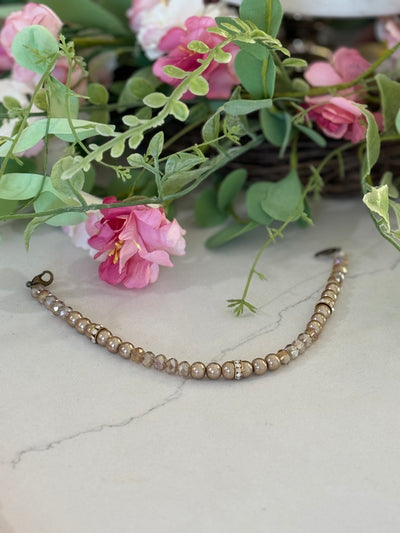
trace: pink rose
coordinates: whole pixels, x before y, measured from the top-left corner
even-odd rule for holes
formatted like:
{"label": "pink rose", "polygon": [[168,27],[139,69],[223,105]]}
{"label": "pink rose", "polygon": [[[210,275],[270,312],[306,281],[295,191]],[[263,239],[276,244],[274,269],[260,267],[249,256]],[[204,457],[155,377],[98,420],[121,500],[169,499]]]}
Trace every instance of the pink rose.
{"label": "pink rose", "polygon": [[[392,48],[400,42],[400,17],[398,17],[389,20],[384,27],[384,34],[383,36],[387,43],[387,48]],[[400,48],[393,54],[392,58],[396,59],[400,57]]]}
{"label": "pink rose", "polygon": [[[209,48],[215,48],[224,38],[206,30],[210,27],[217,25],[212,17],[193,17],[186,19],[185,28],[176,27],[169,30],[159,43],[159,49],[169,55],[160,58],[153,64],[153,73],[161,80],[175,87],[181,81],[166,75],[162,68],[168,65],[173,65],[187,71],[192,71],[199,67],[199,60],[203,59],[208,55],[194,52],[188,49],[187,45],[194,40],[199,40],[207,44]],[[232,87],[239,82],[234,70],[233,61],[224,64],[213,61],[203,74],[209,83],[210,89],[207,96],[211,99],[228,99],[231,93]],[[223,48],[234,57],[239,49],[235,44],[229,44]],[[184,98],[189,99],[195,96],[188,90]]]}
{"label": "pink rose", "polygon": [[[142,205],[117,208],[101,209],[102,219],[95,224],[95,231],[88,241],[90,246],[99,251],[94,257],[102,260],[99,270],[100,278],[111,284],[123,283],[127,288],[141,288],[157,280],[159,272],[159,265],[171,267],[172,265],[168,254],[184,255],[185,249],[184,231],[175,219],[171,222],[167,220],[163,208]],[[104,199],[104,204],[117,202],[115,196]]]}
{"label": "pink rose", "polygon": [[58,16],[48,7],[45,5],[31,2],[26,4],[22,10],[13,12],[7,17],[0,33],[0,43],[4,48],[10,57],[12,57],[11,48],[14,38],[19,31],[28,26],[35,25],[40,25],[45,27],[51,32],[53,36],[57,38],[62,26],[62,23]]}
{"label": "pink rose", "polygon": [[128,10],[127,15],[129,19],[129,25],[134,32],[138,31],[141,25],[144,12],[149,11],[160,3],[160,0],[132,0],[132,7]]}
{"label": "pink rose", "polygon": [[9,71],[12,67],[14,62],[13,61],[8,55],[6,51],[3,46],[0,45],[0,72],[2,72]]}
{"label": "pink rose", "polygon": [[[360,86],[355,86],[347,90],[339,91],[339,96],[325,95],[305,98],[306,104],[309,108],[308,115],[328,137],[338,139],[343,138],[356,143],[365,138],[366,130],[366,120],[355,102],[363,102],[362,98],[359,93]],[[311,64],[305,73],[305,78],[312,86],[321,87],[350,82],[363,73],[370,65],[356,50],[342,47],[333,54],[332,63],[320,61]],[[381,128],[381,114],[375,114],[378,124]]]}

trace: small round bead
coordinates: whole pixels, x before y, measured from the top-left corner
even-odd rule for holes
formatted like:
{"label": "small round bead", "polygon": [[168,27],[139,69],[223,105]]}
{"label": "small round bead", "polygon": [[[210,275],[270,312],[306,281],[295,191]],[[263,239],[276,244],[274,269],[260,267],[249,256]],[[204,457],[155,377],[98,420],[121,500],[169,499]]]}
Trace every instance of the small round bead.
{"label": "small round bead", "polygon": [[60,313],[62,309],[65,305],[64,302],[61,301],[57,299],[58,300],[53,301],[49,308],[52,313],[56,316],[60,316]]}
{"label": "small round bead", "polygon": [[38,294],[37,298],[39,302],[39,303],[44,304],[45,301],[48,296],[51,295],[50,291],[49,291],[45,289]]}
{"label": "small round bead", "polygon": [[81,334],[85,334],[85,330],[88,325],[92,323],[91,322],[88,318],[84,317],[82,317],[77,320],[75,324],[75,329]]}
{"label": "small round bead", "polygon": [[315,308],[314,312],[322,314],[325,318],[329,318],[332,313],[330,306],[324,303],[318,303],[315,307]]}
{"label": "small round bead", "polygon": [[341,290],[340,286],[335,283],[328,283],[326,286],[326,290],[329,290],[336,293],[336,295],[339,295],[341,291]]}
{"label": "small round bead", "polygon": [[178,368],[178,375],[184,378],[189,378],[190,376],[190,365],[187,361],[183,361],[179,363]]}
{"label": "small round bead", "polygon": [[55,295],[51,294],[49,294],[44,301],[44,305],[47,309],[51,309],[50,308],[53,302],[58,301],[57,297]]}
{"label": "small round bead", "polygon": [[155,355],[153,365],[156,370],[162,371],[166,368],[166,364],[167,360],[165,356],[166,355],[160,354],[156,356]]}
{"label": "small round bead", "polygon": [[306,327],[305,333],[309,335],[313,342],[314,342],[318,339],[319,335],[319,334],[315,329]]}
{"label": "small round bead", "polygon": [[139,363],[139,364],[143,362],[145,351],[143,348],[139,347],[135,347],[131,355],[131,360],[135,362],[135,363]]}
{"label": "small round bead", "polygon": [[276,355],[278,354],[274,354],[270,353],[272,354],[268,354],[265,358],[268,368],[268,370],[272,371],[278,369],[281,364],[280,358]]}
{"label": "small round bead", "polygon": [[280,361],[280,363],[285,365],[290,363],[291,359],[290,354],[285,350],[279,350],[276,354]]}
{"label": "small round bead", "polygon": [[221,365],[215,362],[212,362],[207,365],[206,371],[207,373],[207,377],[212,380],[215,380],[220,378],[222,371]]}
{"label": "small round bead", "polygon": [[320,313],[314,313],[311,317],[310,321],[316,321],[320,323],[323,327],[326,324],[327,320],[325,316]]}
{"label": "small round bead", "polygon": [[253,372],[253,368],[252,364],[248,361],[245,360],[241,362],[242,364],[242,369],[243,377],[246,378],[250,376]]}
{"label": "small round bead", "polygon": [[340,272],[344,274],[345,274],[349,271],[348,270],[346,266],[342,264],[337,264],[339,265],[334,265],[334,267],[332,269],[333,272]]}
{"label": "small round bead", "polygon": [[117,353],[120,345],[121,345],[122,341],[119,337],[115,336],[112,336],[108,338],[106,342],[106,349],[112,353]]}
{"label": "small round bead", "polygon": [[235,367],[233,361],[229,361],[222,364],[222,374],[224,378],[230,380],[234,379],[235,375]]}
{"label": "small round bead", "polygon": [[307,348],[311,346],[312,342],[312,340],[310,336],[306,333],[302,333],[298,335],[298,339],[304,344],[305,348]]}
{"label": "small round bead", "polygon": [[38,298],[39,294],[44,290],[44,286],[42,285],[32,285],[31,289],[31,293],[32,297],[37,298]]}
{"label": "small round bead", "polygon": [[324,298],[327,297],[332,299],[335,302],[337,299],[337,294],[333,291],[331,291],[327,289],[326,289],[322,292],[321,296]]}
{"label": "small round bead", "polygon": [[150,351],[146,351],[143,355],[142,363],[146,368],[150,368],[153,365],[154,361],[154,353]]}
{"label": "small round bead", "polygon": [[166,365],[166,372],[169,374],[176,374],[178,370],[178,363],[177,359],[173,358],[171,358],[167,360]]}
{"label": "small round bead", "polygon": [[191,365],[190,370],[191,377],[195,379],[199,380],[204,378],[206,372],[206,368],[204,364],[201,362],[196,362]]}
{"label": "small round bead", "polygon": [[320,323],[314,320],[312,320],[307,324],[306,328],[315,330],[318,334],[322,331],[323,327]]}
{"label": "small round bead", "polygon": [[70,306],[68,306],[64,305],[60,310],[60,311],[58,316],[63,319],[66,319],[73,310]]}
{"label": "small round bead", "polygon": [[262,358],[257,358],[252,361],[253,370],[255,375],[262,375],[266,373],[268,368],[267,365],[266,361]]}
{"label": "small round bead", "polygon": [[130,359],[132,351],[133,351],[134,347],[132,343],[128,342],[125,342],[121,343],[118,349],[118,352],[120,356],[126,359]]}
{"label": "small round bead", "polygon": [[96,337],[96,343],[102,346],[106,346],[107,341],[111,336],[112,338],[112,333],[106,328],[102,328],[98,333]]}
{"label": "small round bead", "polygon": [[66,319],[67,323],[71,326],[74,327],[77,321],[81,318],[82,318],[82,314],[80,312],[76,311],[71,311]]}

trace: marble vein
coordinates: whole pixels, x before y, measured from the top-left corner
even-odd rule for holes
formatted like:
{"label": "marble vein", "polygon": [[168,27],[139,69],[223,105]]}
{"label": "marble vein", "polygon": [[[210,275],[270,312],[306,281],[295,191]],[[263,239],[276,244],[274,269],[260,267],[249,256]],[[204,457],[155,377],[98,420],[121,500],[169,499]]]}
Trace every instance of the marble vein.
{"label": "marble vein", "polygon": [[27,455],[34,453],[40,453],[48,451],[69,441],[77,439],[89,434],[99,433],[105,430],[122,428],[126,427],[135,422],[142,420],[150,414],[169,405],[172,402],[180,399],[185,382],[181,381],[172,393],[155,405],[150,407],[141,413],[129,417],[114,423],[105,423],[80,431],[68,435],[42,445],[30,446],[19,451],[9,463],[13,469],[16,469]]}

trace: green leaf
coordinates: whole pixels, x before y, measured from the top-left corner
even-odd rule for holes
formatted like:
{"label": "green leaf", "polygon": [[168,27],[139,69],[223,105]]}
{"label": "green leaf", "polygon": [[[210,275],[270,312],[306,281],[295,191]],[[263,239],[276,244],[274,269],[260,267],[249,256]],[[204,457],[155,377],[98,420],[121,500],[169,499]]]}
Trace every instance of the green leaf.
{"label": "green leaf", "polygon": [[163,67],[164,73],[173,78],[180,79],[184,79],[188,74],[187,72],[173,65],[167,65]]}
{"label": "green leaf", "polygon": [[377,82],[380,94],[382,109],[384,129],[385,132],[390,135],[397,133],[399,130],[396,131],[396,115],[398,114],[400,107],[400,83],[389,78],[383,74],[377,74],[375,78]]}
{"label": "green leaf", "polygon": [[285,58],[282,63],[284,67],[289,68],[306,68],[308,64],[306,60],[299,58],[295,58],[289,57],[291,58]]}
{"label": "green leaf", "polygon": [[366,139],[366,153],[364,159],[362,173],[362,182],[370,175],[371,170],[379,158],[380,150],[380,139],[378,126],[374,117],[370,111],[364,105],[358,104],[357,106],[363,114],[367,122]]}
{"label": "green leaf", "polygon": [[217,199],[217,191],[213,188],[208,188],[200,192],[195,199],[194,211],[197,224],[202,227],[208,227],[217,225],[221,223],[226,219],[227,215],[219,210]]}
{"label": "green leaf", "polygon": [[[64,118],[66,115],[66,106],[67,90],[65,85],[51,76],[48,79],[46,83],[46,91],[48,96],[47,100],[48,104],[48,115],[53,118]],[[77,118],[79,109],[79,100],[70,89],[69,99],[69,103],[71,115],[72,118]]]}
{"label": "green leaf", "polygon": [[303,125],[297,124],[295,127],[319,146],[323,148],[325,148],[327,144],[327,142],[325,138],[320,134],[316,131]]}
{"label": "green leaf", "polygon": [[265,225],[269,225],[272,221],[272,217],[268,215],[261,206],[261,202],[268,192],[270,184],[267,182],[259,182],[251,185],[247,192],[246,199],[246,203],[247,211],[248,215],[251,219],[259,224]]}
{"label": "green leaf", "polygon": [[48,221],[51,217],[47,216],[40,216],[32,219],[28,224],[25,229],[24,234],[24,239],[26,250],[29,250],[30,241],[32,236],[33,231],[39,227],[39,226]]}
{"label": "green leaf", "polygon": [[16,111],[17,111],[21,110],[21,104],[18,100],[11,96],[4,96],[3,100],[2,98],[2,103],[7,110]]}
{"label": "green leaf", "polygon": [[272,99],[250,100],[244,100],[238,99],[229,101],[224,104],[224,110],[228,113],[236,115],[243,115],[248,114],[261,109],[270,108],[272,105]]}
{"label": "green leaf", "polygon": [[236,199],[244,185],[246,181],[247,177],[247,173],[246,169],[236,169],[228,174],[222,181],[217,193],[217,198],[218,208],[223,212],[229,207],[233,205]]}
{"label": "green leaf", "polygon": [[163,107],[166,104],[167,100],[167,96],[162,93],[158,92],[154,92],[147,95],[143,98],[143,103],[147,106],[151,107],[152,108],[159,108]]}
{"label": "green leaf", "polygon": [[11,200],[26,200],[35,197],[43,187],[44,181],[43,175],[31,173],[9,173],[2,176],[0,180],[0,198]]}
{"label": "green leaf", "polygon": [[111,157],[116,158],[121,157],[125,150],[125,139],[121,138],[123,139],[118,139],[118,141],[114,144],[113,145],[110,152]]}
{"label": "green leaf", "polygon": [[55,190],[65,198],[69,197],[74,198],[75,196],[73,191],[70,186],[70,183],[75,190],[79,191],[82,189],[85,179],[84,171],[79,171],[69,180],[62,179],[63,174],[73,165],[74,161],[73,156],[66,156],[57,161],[53,166],[50,177],[51,183]]}
{"label": "green leaf", "polygon": [[220,48],[217,48],[216,47],[215,52],[214,60],[219,63],[229,63],[231,60],[232,59],[232,55],[228,52],[227,52]]}
{"label": "green leaf", "polygon": [[201,41],[197,40],[192,40],[194,41],[189,42],[187,46],[188,49],[195,52],[202,54],[208,53],[210,49],[207,44]]}
{"label": "green leaf", "polygon": [[398,134],[399,132],[400,134],[400,109],[397,113],[395,121],[395,126]]}
{"label": "green leaf", "polygon": [[140,102],[143,98],[152,93],[153,93],[159,83],[157,79],[148,68],[144,68],[137,71],[132,77],[128,79],[121,92],[118,102],[119,104],[128,106]]}
{"label": "green leaf", "polygon": [[153,157],[153,159],[157,159],[160,155],[163,149],[164,143],[164,135],[163,131],[158,131],[152,138],[149,143],[148,148],[146,152],[146,155]]}
{"label": "green leaf", "polygon": [[19,204],[18,200],[8,200],[0,199],[0,214],[3,216],[15,213],[17,208]]}
{"label": "green leaf", "polygon": [[189,110],[188,106],[184,103],[180,101],[174,101],[176,102],[171,102],[170,108],[169,110],[172,115],[178,120],[183,122],[188,118],[189,114]]}
{"label": "green leaf", "polygon": [[388,231],[390,231],[389,201],[388,187],[387,185],[383,185],[378,187],[372,187],[370,191],[365,194],[363,198],[363,201],[370,211],[379,215],[384,221],[386,225]]}
{"label": "green leaf", "polygon": [[280,28],[283,15],[282,7],[279,0],[243,0],[240,9],[240,18],[244,20],[248,20],[254,23],[259,28],[275,38]]}
{"label": "green leaf", "polygon": [[215,248],[227,243],[232,240],[260,226],[258,223],[252,221],[245,225],[239,223],[225,227],[207,239],[206,244],[207,248]]}
{"label": "green leaf", "polygon": [[[72,198],[68,199],[62,199],[49,191],[45,191],[34,201],[34,208],[37,213],[39,213],[55,209],[70,207],[75,207],[79,205],[78,201]],[[49,218],[46,222],[51,225],[57,226],[77,224],[86,220],[87,216],[84,212],[66,212]]]}
{"label": "green leaf", "polygon": [[289,219],[296,220],[303,214],[302,187],[296,170],[292,169],[286,177],[276,183],[267,182],[266,194],[261,200],[261,208],[271,217],[276,220],[285,221]]}
{"label": "green leaf", "polygon": [[388,187],[388,193],[390,198],[394,198],[395,199],[399,197],[399,192],[397,188],[393,183],[393,176],[392,172],[388,171],[386,172],[385,172],[380,181],[380,185],[387,185]]}
{"label": "green leaf", "polygon": [[258,99],[267,98],[273,96],[275,86],[276,68],[274,63],[269,53],[267,55],[265,59],[261,60],[244,50],[240,50],[235,57],[235,71],[242,84],[249,93],[253,99]]}
{"label": "green leaf", "polygon": [[165,167],[165,174],[166,176],[177,173],[177,172],[189,170],[201,163],[205,161],[206,157],[183,152],[173,154],[167,159]]}
{"label": "green leaf", "polygon": [[215,139],[219,137],[220,129],[220,114],[221,113],[217,112],[208,119],[205,123],[202,129],[202,137],[205,142],[211,142],[215,140]]}
{"label": "green leaf", "polygon": [[127,19],[121,19],[114,14],[117,0],[113,0],[109,9],[104,8],[100,3],[92,0],[70,0],[61,2],[60,0],[46,0],[46,5],[55,11],[64,23],[74,23],[87,29],[92,28],[98,28],[115,35],[125,34],[129,35],[130,33],[127,23]]}
{"label": "green leaf", "polygon": [[50,65],[55,62],[59,48],[58,43],[54,36],[45,27],[38,25],[32,25],[24,28],[17,33],[12,43],[12,54],[16,62],[23,67],[40,74],[44,74]]}
{"label": "green leaf", "polygon": [[277,147],[284,147],[285,141],[289,138],[292,127],[291,116],[285,112],[279,112],[275,109],[263,109],[260,113],[260,120],[261,126],[264,136],[268,142]]}
{"label": "green leaf", "polygon": [[182,171],[174,173],[164,177],[162,184],[162,191],[165,196],[175,194],[186,186],[197,180],[201,177],[202,173],[202,169],[193,169],[195,170]]}
{"label": "green leaf", "polygon": [[87,91],[87,95],[92,103],[96,105],[106,105],[108,101],[109,97],[108,91],[104,86],[99,83],[89,83]]}
{"label": "green leaf", "polygon": [[204,77],[200,76],[191,80],[189,85],[189,89],[194,95],[198,95],[201,96],[206,95],[209,91],[209,85],[207,81]]}

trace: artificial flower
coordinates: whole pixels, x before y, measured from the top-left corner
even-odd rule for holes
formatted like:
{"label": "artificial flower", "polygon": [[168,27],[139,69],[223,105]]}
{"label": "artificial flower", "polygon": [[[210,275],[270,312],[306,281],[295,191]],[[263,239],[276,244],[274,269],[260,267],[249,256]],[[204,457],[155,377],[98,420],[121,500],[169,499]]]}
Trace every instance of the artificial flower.
{"label": "artificial flower", "polygon": [[[383,38],[386,40],[387,46],[388,48],[392,48],[397,45],[400,41],[400,17],[396,17],[388,20],[384,26]],[[396,58],[400,58],[400,49],[398,49],[393,55],[392,57]]]}
{"label": "artificial flower", "polygon": [[17,33],[27,26],[36,25],[40,25],[48,29],[53,36],[57,38],[62,26],[62,22],[56,14],[48,7],[46,5],[29,2],[24,6],[22,10],[10,13],[6,19],[0,33],[0,42],[11,59],[12,57],[12,50],[11,52],[12,43]]}
{"label": "artificial flower", "polygon": [[[142,288],[157,280],[159,273],[159,265],[173,267],[168,254],[183,255],[185,251],[184,231],[175,219],[171,222],[166,219],[164,208],[157,206],[139,205],[137,206],[126,206],[119,208],[106,208],[101,210],[102,217],[91,230],[92,235],[88,241],[90,246],[99,251],[94,257],[102,261],[99,268],[100,278],[111,284],[123,283],[127,288]],[[117,202],[115,197],[109,197],[103,200],[105,204]]]}
{"label": "artificial flower", "polygon": [[184,26],[185,20],[192,15],[201,15],[204,10],[204,5],[203,0],[193,0],[189,2],[185,0],[133,0],[131,9],[127,12],[131,29],[136,33],[137,39],[142,48],[149,59],[153,60],[160,56],[162,52],[159,48],[159,42],[169,29],[176,26]]}
{"label": "artificial flower", "polygon": [[[309,110],[307,116],[314,121],[327,137],[338,139],[343,138],[356,143],[365,138],[366,130],[366,120],[357,103],[364,102],[358,86],[354,86],[349,90],[340,90],[338,96],[325,95],[319,96],[308,96],[304,99]],[[304,77],[312,86],[317,87],[340,84],[350,82],[362,74],[371,65],[360,54],[356,49],[341,47],[333,55],[331,63],[320,61],[311,64],[305,73]],[[381,124],[381,114],[375,114],[379,126]]]}
{"label": "artificial flower", "polygon": [[[187,45],[194,40],[198,40],[207,44],[209,48],[213,48],[223,41],[223,37],[214,33],[209,32],[208,28],[216,26],[215,20],[210,17],[200,17],[194,16],[187,19],[184,28],[174,27],[160,41],[159,48],[168,55],[158,59],[153,66],[153,72],[159,79],[173,86],[177,86],[181,81],[167,75],[163,70],[166,65],[173,65],[187,71],[193,71],[199,66],[199,62],[208,55],[190,51]],[[211,99],[229,99],[233,86],[239,83],[233,67],[233,59],[240,48],[232,43],[224,47],[224,51],[231,53],[232,59],[229,63],[218,63],[214,60],[202,75],[209,83],[210,88],[207,97]],[[184,98],[189,99],[195,96],[188,90]]]}
{"label": "artificial flower", "polygon": [[[28,106],[32,92],[32,86],[28,84],[8,78],[0,79],[0,102],[3,102],[6,97],[11,97],[18,101],[22,109]],[[0,128],[0,138],[3,137],[10,138],[14,133],[14,129],[20,120],[16,117],[14,118],[3,118]],[[43,147],[43,141],[39,141],[36,145],[22,153],[18,154],[20,156],[32,157],[38,154]],[[32,106],[32,112],[37,114],[40,110],[36,106]],[[28,119],[28,124],[32,124],[38,117],[32,117]]]}

